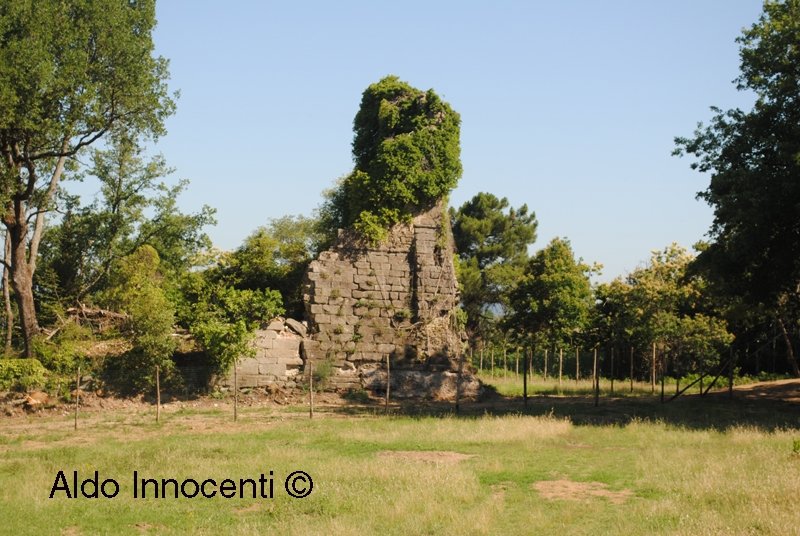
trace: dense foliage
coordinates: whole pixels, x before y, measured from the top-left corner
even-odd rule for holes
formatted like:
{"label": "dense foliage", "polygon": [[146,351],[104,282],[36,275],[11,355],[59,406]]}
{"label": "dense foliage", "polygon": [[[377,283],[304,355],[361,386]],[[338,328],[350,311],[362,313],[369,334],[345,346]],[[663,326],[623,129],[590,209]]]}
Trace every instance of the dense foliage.
{"label": "dense foliage", "polygon": [[646,265],[635,270],[626,277],[598,285],[595,290],[596,300],[594,327],[596,339],[601,345],[614,347],[620,353],[631,348],[644,355],[652,348],[657,351],[661,366],[668,358],[669,372],[678,377],[691,373],[707,373],[720,365],[733,338],[727,330],[727,324],[714,307],[704,280],[691,274],[689,269],[695,257],[675,243],[660,251],[655,251]]}
{"label": "dense foliage", "polygon": [[677,138],[677,153],[693,155],[697,160],[691,166],[712,176],[708,188],[699,195],[714,208],[714,220],[711,232],[712,241],[698,259],[698,269],[702,270],[732,308],[732,315],[744,316],[754,308],[773,318],[783,335],[789,365],[795,375],[800,375],[793,348],[798,342],[796,335],[800,314],[800,0],[772,1],[768,0],[760,19],[739,37],[741,74],[736,82],[738,89],[753,93],[757,99],[751,111],[713,109],[716,113],[709,126],[700,125],[692,138]]}
{"label": "dense foliage", "polygon": [[366,88],[363,94],[360,108],[354,120],[353,154],[355,163],[355,170],[344,178],[329,195],[322,212],[329,229],[354,227],[370,240],[379,241],[385,237],[388,228],[423,209],[429,208],[448,194],[456,185],[462,171],[460,159],[460,117],[431,90],[425,92],[411,87],[394,76],[389,76]]}
{"label": "dense foliage", "polygon": [[529,212],[526,204],[517,209],[510,207],[507,198],[499,199],[492,194],[483,192],[477,194],[457,210],[451,209],[450,214],[454,240],[458,256],[457,266],[462,306],[467,315],[466,327],[470,335],[473,346],[489,337],[496,323],[496,319],[504,314],[509,306],[509,292],[521,277],[528,259],[528,246],[535,241],[537,222],[534,214]]}
{"label": "dense foliage", "polygon": [[7,263],[27,356],[31,355],[30,343],[40,329],[34,304],[33,281],[46,214],[52,207],[59,182],[74,157],[86,147],[113,130],[156,136],[163,134],[163,119],[173,111],[175,105],[166,91],[167,61],[153,55],[152,31],[155,25],[155,0],[124,2],[113,0],[44,0],[6,2],[0,5],[0,181],[0,204],[9,247]]}
{"label": "dense foliage", "polygon": [[592,304],[592,293],[589,278],[591,267],[583,263],[581,259],[575,259],[570,243],[564,239],[556,238],[531,258],[526,267],[523,275],[510,297],[512,312],[506,320],[506,325],[539,341],[554,345],[567,343],[584,331],[587,325]]}
{"label": "dense foliage", "polygon": [[160,260],[157,252],[152,246],[144,245],[118,263],[111,275],[111,282],[107,290],[98,296],[98,300],[108,308],[124,313],[128,318],[122,327],[132,343],[132,349],[111,364],[117,384],[134,391],[142,390],[154,384],[156,365],[167,376],[174,370],[174,363],[171,358],[176,347],[176,341],[172,336],[175,319],[175,307],[169,300],[163,287],[163,275],[160,271]]}

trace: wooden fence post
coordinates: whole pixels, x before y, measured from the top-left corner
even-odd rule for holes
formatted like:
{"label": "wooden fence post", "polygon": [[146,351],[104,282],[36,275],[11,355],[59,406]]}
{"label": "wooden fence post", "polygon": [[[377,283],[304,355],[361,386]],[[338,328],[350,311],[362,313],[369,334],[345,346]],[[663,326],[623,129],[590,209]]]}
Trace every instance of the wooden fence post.
{"label": "wooden fence post", "polygon": [[735,361],[735,357],[732,345],[730,348],[730,352],[729,379],[728,393],[729,399],[733,398],[734,377]]}
{"label": "wooden fence post", "polygon": [[544,355],[544,361],[543,380],[547,382],[548,364],[548,350],[546,347]]}
{"label": "wooden fence post", "polygon": [[309,396],[310,394],[309,403],[309,418],[313,418],[314,414],[314,398],[313,375],[313,363],[309,358],[308,362],[309,370]]}
{"label": "wooden fence post", "polygon": [[78,426],[78,420],[80,397],[80,379],[81,375],[80,370],[80,365],[78,365],[76,379],[76,391],[75,389],[76,397],[75,405],[74,422],[74,429],[77,430]]}
{"label": "wooden fence post", "polygon": [[612,397],[614,393],[614,359],[615,355],[614,352],[614,348],[612,345],[611,352],[611,361],[610,365],[611,369],[611,379],[610,390]]}
{"label": "wooden fence post", "polygon": [[597,347],[594,348],[593,367],[594,397],[594,405],[596,408],[599,404],[599,383],[598,366]]}
{"label": "wooden fence post", "polygon": [[527,387],[528,365],[528,361],[527,356],[523,356],[523,395],[524,405],[526,409],[528,405]]}
{"label": "wooden fence post", "polygon": [[630,391],[632,394],[634,387],[634,348],[635,347],[631,346],[630,351]]}
{"label": "wooden fence post", "polygon": [[387,413],[388,415],[390,396],[390,355],[387,354],[386,362],[387,380],[386,390],[385,407],[385,413]]}
{"label": "wooden fence post", "polygon": [[234,362],[234,368],[233,372],[234,380],[233,384],[234,396],[234,421],[236,422],[238,419],[238,360]]}
{"label": "wooden fence post", "polygon": [[155,375],[156,377],[156,406],[157,404],[156,413],[156,423],[160,422],[160,405],[161,407],[160,398],[160,366],[156,365]]}
{"label": "wooden fence post", "polygon": [[655,393],[656,369],[656,345],[655,340],[652,344],[652,349],[651,372],[651,393]]}

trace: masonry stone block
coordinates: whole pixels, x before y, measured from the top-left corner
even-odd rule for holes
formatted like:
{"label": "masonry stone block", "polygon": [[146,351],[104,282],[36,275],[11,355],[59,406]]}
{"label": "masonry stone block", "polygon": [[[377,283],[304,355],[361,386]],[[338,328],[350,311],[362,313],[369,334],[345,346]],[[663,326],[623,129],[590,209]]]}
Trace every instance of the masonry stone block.
{"label": "masonry stone block", "polygon": [[277,378],[285,378],[286,374],[286,365],[283,363],[270,364],[264,363],[259,365],[259,375],[271,375]]}

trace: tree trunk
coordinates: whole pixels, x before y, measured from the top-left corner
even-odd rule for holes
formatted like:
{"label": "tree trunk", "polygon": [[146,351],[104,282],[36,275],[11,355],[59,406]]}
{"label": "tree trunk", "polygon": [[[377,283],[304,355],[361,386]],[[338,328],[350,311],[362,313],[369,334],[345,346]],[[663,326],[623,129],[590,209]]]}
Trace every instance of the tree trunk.
{"label": "tree trunk", "polygon": [[26,253],[27,225],[24,218],[24,213],[18,215],[17,223],[9,229],[9,236],[11,240],[11,282],[16,300],[25,349],[25,357],[33,357],[31,339],[40,332],[36,314],[33,292],[33,273],[28,262]]}
{"label": "tree trunk", "polygon": [[4,304],[5,308],[5,322],[6,326],[5,343],[5,352],[6,356],[10,356],[12,349],[12,341],[14,320],[10,294],[9,281],[9,271],[8,266],[11,256],[10,249],[11,245],[8,231],[6,232],[3,262],[4,260],[2,280]]}
{"label": "tree trunk", "polygon": [[[38,251],[45,227],[45,215],[55,194],[66,163],[70,136],[65,136],[61,144],[61,155],[57,159],[55,167],[45,189],[36,190],[37,176],[35,166],[29,160],[25,166],[29,174],[26,189],[15,194],[2,215],[3,222],[8,232],[7,237],[10,241],[10,278],[18,309],[19,320],[24,342],[25,357],[33,357],[32,346],[32,338],[40,333],[33,294],[33,276],[35,272],[38,258]],[[9,167],[18,173],[21,168],[9,154]],[[29,229],[29,222],[35,210],[34,226]]]}
{"label": "tree trunk", "polygon": [[800,377],[800,369],[794,354],[792,342],[782,318],[778,317],[777,321],[781,331],[786,347],[786,355],[787,361],[792,373],[796,377]]}
{"label": "tree trunk", "polygon": [[656,344],[657,343],[653,342],[652,347],[651,373],[651,393],[655,393],[656,371]]}

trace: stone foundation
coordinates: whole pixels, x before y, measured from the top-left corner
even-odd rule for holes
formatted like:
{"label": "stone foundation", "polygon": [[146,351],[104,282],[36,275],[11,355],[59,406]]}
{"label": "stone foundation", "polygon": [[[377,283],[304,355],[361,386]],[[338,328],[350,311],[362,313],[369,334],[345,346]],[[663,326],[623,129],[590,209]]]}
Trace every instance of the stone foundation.
{"label": "stone foundation", "polygon": [[[265,329],[257,330],[252,344],[255,349],[255,356],[242,358],[237,363],[237,383],[239,388],[276,388],[290,390],[299,386],[298,382],[302,381],[302,373],[304,362],[301,358],[301,345],[306,329],[300,322],[278,318],[271,321]],[[217,383],[221,386],[233,387],[233,370]]]}
{"label": "stone foundation", "polygon": [[[454,312],[458,304],[458,292],[453,261],[453,248],[448,219],[443,206],[438,206],[418,216],[409,224],[398,225],[391,229],[388,239],[376,246],[366,244],[352,231],[341,232],[337,243],[311,263],[307,277],[305,295],[309,332],[302,345],[302,359],[318,367],[325,361],[332,366],[333,373],[326,383],[333,389],[366,389],[376,392],[385,391],[387,363],[390,370],[392,397],[454,398],[459,365],[463,349],[462,332],[456,327]],[[463,396],[475,396],[480,384],[464,369],[461,384]]]}
{"label": "stone foundation", "polygon": [[[455,275],[453,243],[444,206],[438,206],[414,218],[409,224],[397,225],[390,231],[388,239],[376,246],[365,244],[354,232],[340,232],[338,242],[310,265],[304,291],[308,325],[289,319],[275,318],[266,328],[255,332],[255,356],[240,359],[236,368],[239,388],[261,388],[290,390],[307,384],[310,370],[331,371],[322,380],[325,388],[338,391],[365,390],[378,394],[386,393],[388,375],[391,398],[428,398],[444,400],[454,399],[458,388],[462,397],[476,397],[482,386],[463,362],[464,334],[457,326],[454,312],[458,305],[458,289]],[[219,382],[225,388],[233,385],[233,372]]]}

